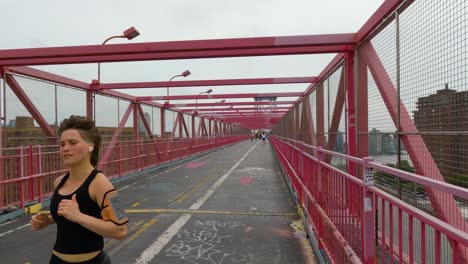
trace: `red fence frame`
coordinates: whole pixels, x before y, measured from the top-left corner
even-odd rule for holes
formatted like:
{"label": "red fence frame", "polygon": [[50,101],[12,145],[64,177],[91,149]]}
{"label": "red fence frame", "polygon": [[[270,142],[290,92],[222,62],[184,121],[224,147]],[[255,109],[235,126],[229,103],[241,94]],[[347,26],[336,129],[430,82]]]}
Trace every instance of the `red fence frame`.
{"label": "red fence frame", "polygon": [[[359,174],[369,173],[375,170],[381,171],[416,182],[426,187],[468,200],[468,190],[463,188],[379,164],[367,158],[362,159],[312,146],[299,141],[276,136],[272,136],[271,141],[281,164],[290,181],[293,192],[305,214],[313,225],[313,229],[318,240],[320,248],[326,252],[332,263],[372,263],[379,257],[383,263],[389,257],[391,261],[408,262],[413,263],[418,256],[420,262],[425,263],[427,255],[426,227],[434,230],[435,263],[447,263],[445,256],[450,257],[450,263],[463,263],[467,260],[468,248],[468,234],[464,231],[457,228],[406,203],[375,187],[367,181],[356,177],[325,162],[325,156],[330,155],[345,159],[363,168]],[[419,237],[413,227],[415,221],[420,222]],[[443,241],[442,236],[447,238],[450,249],[442,247]],[[408,239],[404,242],[403,225],[408,227],[407,235]],[[398,242],[393,234],[398,224]],[[376,220],[376,215],[380,216],[380,229]],[[388,233],[385,229],[387,224],[392,227]],[[366,192],[370,194],[371,199],[367,199]],[[388,206],[389,217],[385,217]],[[407,219],[408,223],[403,222],[403,218]],[[310,151],[314,152],[314,156],[310,155]]]}
{"label": "red fence frame", "polygon": [[[6,154],[1,157],[1,173],[10,176],[0,182],[0,209],[15,206],[23,208],[28,204],[41,201],[52,194],[54,179],[67,171],[61,163],[58,145],[44,146],[34,146],[30,145],[1,150]],[[97,167],[101,170],[111,179],[124,177],[126,174],[143,171],[145,169],[185,158],[189,156],[247,139],[249,136],[234,136],[230,137],[206,138],[178,138],[131,141],[118,141],[111,147],[109,142],[103,144],[103,153],[108,149],[110,154],[107,161],[99,163]],[[136,156],[135,150],[139,151]]]}

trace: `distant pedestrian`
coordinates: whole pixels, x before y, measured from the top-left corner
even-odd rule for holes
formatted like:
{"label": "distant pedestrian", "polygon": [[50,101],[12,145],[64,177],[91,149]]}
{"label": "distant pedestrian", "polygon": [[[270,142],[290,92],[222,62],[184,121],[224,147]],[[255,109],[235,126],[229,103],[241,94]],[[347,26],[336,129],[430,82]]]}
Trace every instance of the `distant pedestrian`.
{"label": "distant pedestrian", "polygon": [[263,131],[261,137],[262,140],[262,144],[265,144],[266,138],[266,133],[264,132]]}

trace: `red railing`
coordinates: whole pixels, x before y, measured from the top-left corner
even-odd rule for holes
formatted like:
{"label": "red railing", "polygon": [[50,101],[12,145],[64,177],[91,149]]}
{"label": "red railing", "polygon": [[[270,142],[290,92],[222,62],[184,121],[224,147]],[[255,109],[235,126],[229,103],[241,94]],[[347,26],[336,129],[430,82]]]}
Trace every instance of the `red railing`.
{"label": "red railing", "polygon": [[[3,149],[0,161],[0,209],[16,206],[23,208],[28,204],[41,201],[53,193],[53,183],[56,177],[63,175],[66,171],[61,162],[58,145],[42,146],[28,146]],[[110,179],[122,177],[126,174],[143,170],[167,162],[181,159],[188,156],[242,140],[247,139],[247,136],[233,136],[231,137],[207,138],[178,138],[131,141],[121,141],[114,145],[111,156],[107,162],[97,164],[98,168],[104,172]],[[109,143],[104,143],[101,149],[101,154],[107,150]]]}
{"label": "red railing", "polygon": [[[313,226],[312,228],[318,240],[320,249],[325,252],[332,263],[374,263],[378,258],[380,263],[466,263],[468,251],[467,219],[460,219],[456,227],[438,219],[438,218],[400,200],[373,185],[373,175],[379,171],[417,183],[427,188],[446,193],[460,201],[468,201],[468,190],[457,186],[429,179],[422,176],[403,171],[376,163],[367,158],[362,159],[330,151],[285,138],[272,136],[272,143],[279,159],[290,180],[294,194],[304,213]],[[332,157],[343,159],[350,163],[359,168],[359,178],[349,174],[345,169],[328,164]],[[364,180],[362,175],[367,175]]]}

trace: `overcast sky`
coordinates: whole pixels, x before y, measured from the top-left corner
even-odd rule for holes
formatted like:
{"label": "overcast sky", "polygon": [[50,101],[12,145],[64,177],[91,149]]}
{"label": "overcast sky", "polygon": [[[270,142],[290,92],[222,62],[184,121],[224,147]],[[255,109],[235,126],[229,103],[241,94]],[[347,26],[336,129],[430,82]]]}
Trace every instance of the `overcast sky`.
{"label": "overcast sky", "polygon": [[[142,34],[130,42],[154,42],[164,41],[271,36],[306,35],[356,32],[384,1],[380,0],[362,0],[358,1],[340,0],[315,1],[311,0],[295,0],[291,1],[279,0],[216,0],[194,1],[173,0],[167,1],[141,0],[137,1],[117,0],[90,0],[74,1],[52,0],[2,0],[0,20],[2,25],[1,29],[3,38],[0,42],[0,49],[87,45],[100,44],[109,36],[120,34],[130,26],[136,27]],[[321,55],[207,59],[143,62],[107,63],[101,65],[101,82],[165,81],[187,69],[193,73],[184,80],[269,77],[310,76],[318,75],[335,54]],[[81,65],[65,65],[43,66],[38,68],[86,82],[97,79],[97,64],[83,64]],[[225,93],[303,91],[307,88],[306,84],[288,85],[231,87],[212,87],[215,93]],[[165,89],[146,89],[144,90],[120,90],[135,95],[165,95]],[[171,95],[184,94],[198,94],[208,87],[195,88],[171,88]],[[108,44],[129,42],[125,39],[113,39]],[[249,99],[238,99],[244,101]]]}

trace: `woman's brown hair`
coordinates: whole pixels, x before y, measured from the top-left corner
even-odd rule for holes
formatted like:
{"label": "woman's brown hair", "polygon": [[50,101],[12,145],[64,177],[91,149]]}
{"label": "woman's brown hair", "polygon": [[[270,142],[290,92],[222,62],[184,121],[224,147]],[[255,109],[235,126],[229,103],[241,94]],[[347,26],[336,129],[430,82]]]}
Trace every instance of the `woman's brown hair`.
{"label": "woman's brown hair", "polygon": [[66,130],[71,129],[75,129],[79,132],[81,137],[86,141],[93,144],[93,150],[90,156],[90,161],[93,166],[96,167],[98,163],[101,143],[101,137],[95,125],[95,122],[87,118],[73,115],[68,118],[63,120],[60,124],[59,131],[58,130],[59,136]]}

